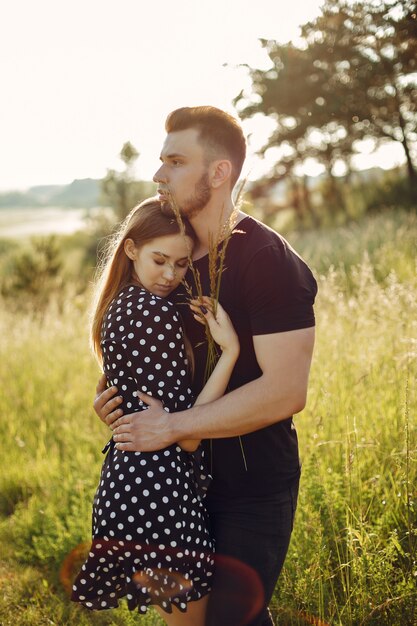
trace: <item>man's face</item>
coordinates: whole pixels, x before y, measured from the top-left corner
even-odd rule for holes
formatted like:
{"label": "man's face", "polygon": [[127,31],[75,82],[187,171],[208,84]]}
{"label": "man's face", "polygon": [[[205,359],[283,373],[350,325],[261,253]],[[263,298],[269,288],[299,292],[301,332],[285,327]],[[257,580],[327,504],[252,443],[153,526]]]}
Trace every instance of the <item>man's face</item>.
{"label": "man's face", "polygon": [[166,138],[161,153],[162,164],[152,179],[158,183],[159,198],[170,207],[169,194],[173,197],[176,205],[183,216],[190,218],[198,214],[208,203],[211,197],[211,189],[209,181],[207,165],[205,161],[203,148],[198,139],[199,133],[195,128],[169,133]]}

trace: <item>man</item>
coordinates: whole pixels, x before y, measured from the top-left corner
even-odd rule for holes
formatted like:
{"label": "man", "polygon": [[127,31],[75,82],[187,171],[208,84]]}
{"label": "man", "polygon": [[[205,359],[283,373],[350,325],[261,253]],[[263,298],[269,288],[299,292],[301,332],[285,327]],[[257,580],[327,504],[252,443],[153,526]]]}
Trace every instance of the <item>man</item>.
{"label": "man", "polygon": [[[216,542],[216,576],[209,604],[207,623],[211,626],[270,626],[273,622],[267,607],[270,600],[288,548],[296,505],[300,472],[297,438],[291,415],[304,409],[314,341],[314,322],[313,305],[317,287],[310,270],[284,239],[263,224],[235,209],[231,194],[244,162],[246,146],[241,127],[232,116],[215,107],[180,108],[169,115],[166,122],[167,136],[161,152],[161,166],[154,177],[160,198],[169,206],[171,198],[192,224],[198,239],[193,255],[194,265],[199,272],[204,294],[210,294],[208,254],[210,241],[218,235],[219,225],[234,217],[235,229],[228,243],[220,285],[219,299],[231,318],[240,339],[241,353],[231,378],[228,393],[215,402],[169,415],[153,399],[147,411],[121,417],[115,388],[105,390],[105,380],[100,380],[94,408],[101,419],[111,426],[118,449],[150,451],[165,447],[181,439],[207,439],[207,454],[213,479],[206,500],[212,532]],[[194,350],[195,366],[193,385],[196,393],[202,388],[207,352],[204,331],[193,319],[187,306],[183,306],[184,325]],[[184,303],[184,291],[177,293],[177,304]],[[186,280],[192,284],[193,277],[190,271]]]}

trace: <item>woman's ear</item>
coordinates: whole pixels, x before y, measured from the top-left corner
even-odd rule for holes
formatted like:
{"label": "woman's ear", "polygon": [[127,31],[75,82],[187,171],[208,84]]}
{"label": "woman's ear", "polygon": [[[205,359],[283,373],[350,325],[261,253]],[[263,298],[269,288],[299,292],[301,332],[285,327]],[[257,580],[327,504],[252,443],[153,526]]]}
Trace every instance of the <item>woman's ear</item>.
{"label": "woman's ear", "polygon": [[226,182],[230,180],[232,172],[232,166],[231,161],[224,159],[215,161],[211,164],[213,169],[212,170],[211,183],[213,188],[218,188]]}
{"label": "woman's ear", "polygon": [[124,250],[129,259],[133,261],[137,260],[136,259],[137,249],[133,240],[129,238],[125,240],[124,245]]}

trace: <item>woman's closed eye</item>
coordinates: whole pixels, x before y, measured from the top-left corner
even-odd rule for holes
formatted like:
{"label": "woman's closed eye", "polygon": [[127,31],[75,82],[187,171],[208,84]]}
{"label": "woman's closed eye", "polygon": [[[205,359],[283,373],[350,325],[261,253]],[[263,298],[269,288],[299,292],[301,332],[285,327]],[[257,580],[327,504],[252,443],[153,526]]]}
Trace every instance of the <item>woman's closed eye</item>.
{"label": "woman's closed eye", "polygon": [[[184,269],[188,266],[188,261],[183,261],[175,263],[175,265],[177,268]],[[159,266],[162,266],[166,264],[166,261],[162,260],[158,260],[154,259],[154,263]]]}

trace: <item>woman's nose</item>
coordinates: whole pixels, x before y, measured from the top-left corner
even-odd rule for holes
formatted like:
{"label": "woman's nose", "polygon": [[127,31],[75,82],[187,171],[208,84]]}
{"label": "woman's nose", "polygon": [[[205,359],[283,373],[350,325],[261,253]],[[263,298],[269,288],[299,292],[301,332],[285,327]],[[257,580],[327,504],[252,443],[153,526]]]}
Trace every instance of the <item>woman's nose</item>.
{"label": "woman's nose", "polygon": [[176,274],[175,268],[174,267],[170,265],[166,265],[164,269],[164,278],[167,280],[172,280],[175,278]]}

